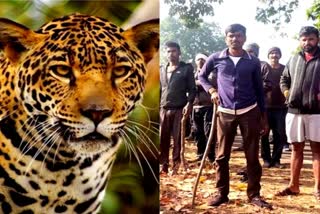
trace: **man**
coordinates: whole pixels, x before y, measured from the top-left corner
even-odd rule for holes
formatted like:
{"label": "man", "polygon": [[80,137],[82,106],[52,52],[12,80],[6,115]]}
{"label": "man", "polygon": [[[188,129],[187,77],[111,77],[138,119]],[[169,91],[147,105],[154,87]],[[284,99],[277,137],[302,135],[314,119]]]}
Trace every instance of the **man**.
{"label": "man", "polygon": [[179,166],[180,161],[181,139],[181,124],[182,114],[188,116],[192,110],[192,106],[195,96],[196,90],[193,69],[193,65],[180,61],[180,57],[181,53],[179,44],[175,42],[166,42],[165,47],[168,63],[168,64],[160,69],[161,98],[160,105],[160,162],[162,165],[161,173],[168,173],[170,140],[171,136],[173,137],[173,172],[176,173],[176,171]]}
{"label": "man", "polygon": [[291,157],[290,168],[291,172],[289,185],[283,190],[275,194],[278,196],[296,195],[300,192],[299,185],[299,178],[303,160],[303,153],[305,142],[309,140],[312,154],[314,179],[315,179],[314,194],[316,200],[320,201],[320,133],[319,129],[320,119],[320,50],[318,46],[319,40],[319,32],[315,27],[309,26],[302,27],[299,33],[299,40],[302,51],[293,56],[289,61],[285,68],[280,80],[281,89],[288,102],[288,112],[286,118],[286,130],[288,141],[293,147]]}
{"label": "man", "polygon": [[269,126],[272,131],[273,135],[273,150],[271,156],[269,137],[269,132],[261,137],[261,156],[264,162],[263,167],[274,167],[279,168],[281,167],[280,162],[283,147],[287,140],[285,130],[285,117],[287,112],[287,108],[285,102],[285,98],[281,92],[279,82],[285,66],[279,63],[281,56],[281,50],[277,47],[273,47],[268,50],[268,63],[262,64],[262,72],[265,94],[265,99],[267,111],[267,115]]}
{"label": "man", "polygon": [[[239,24],[232,24],[225,29],[225,40],[228,48],[220,52],[212,54],[207,60],[200,73],[199,79],[205,90],[211,94],[211,98],[218,106],[217,134],[218,138],[218,150],[216,156],[216,185],[218,192],[207,204],[211,206],[216,206],[229,201],[229,162],[232,145],[239,125],[244,142],[244,150],[247,163],[248,182],[247,191],[248,198],[251,204],[272,209],[272,206],[263,200],[260,196],[260,182],[262,173],[262,169],[259,160],[259,142],[260,134],[267,131],[267,124],[265,120],[264,94],[263,89],[260,63],[259,59],[250,55],[242,48],[246,38],[246,28]],[[213,85],[207,78],[212,71],[217,79]],[[260,133],[259,127],[264,127]]]}
{"label": "man", "polygon": [[258,59],[259,55],[259,50],[260,48],[258,44],[256,43],[250,43],[246,45],[244,49],[251,55],[257,57]]}
{"label": "man", "polygon": [[[209,136],[211,125],[212,115],[213,111],[213,107],[210,96],[203,88],[198,79],[198,76],[207,58],[206,54],[198,53],[195,58],[196,67],[195,76],[197,91],[195,100],[193,106],[193,125],[195,128],[195,140],[197,147],[197,159],[198,161],[202,160],[206,147]],[[215,142],[211,142],[210,151],[208,157],[210,162],[214,162],[215,156]]]}

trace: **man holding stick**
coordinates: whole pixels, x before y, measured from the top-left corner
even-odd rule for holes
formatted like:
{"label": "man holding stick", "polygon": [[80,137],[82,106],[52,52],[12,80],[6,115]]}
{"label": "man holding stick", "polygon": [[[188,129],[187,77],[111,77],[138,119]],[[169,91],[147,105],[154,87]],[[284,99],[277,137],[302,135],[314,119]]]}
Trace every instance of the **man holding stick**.
{"label": "man holding stick", "polygon": [[[210,93],[212,101],[218,105],[217,135],[218,139],[218,149],[216,159],[216,187],[219,193],[211,199],[207,204],[211,206],[218,206],[229,201],[229,161],[231,152],[231,148],[236,134],[237,126],[239,125],[244,142],[244,150],[247,163],[248,180],[247,195],[250,203],[257,206],[272,209],[272,206],[263,200],[260,196],[260,182],[262,173],[262,169],[259,160],[259,144],[260,134],[265,133],[268,129],[266,118],[263,87],[261,73],[261,68],[259,59],[252,56],[242,48],[246,40],[246,28],[239,24],[232,24],[225,29],[225,40],[228,48],[220,52],[210,55],[202,69],[199,75],[199,80],[206,91]],[[213,72],[215,79],[214,83],[210,82],[207,77]],[[261,127],[261,130],[256,127]]]}

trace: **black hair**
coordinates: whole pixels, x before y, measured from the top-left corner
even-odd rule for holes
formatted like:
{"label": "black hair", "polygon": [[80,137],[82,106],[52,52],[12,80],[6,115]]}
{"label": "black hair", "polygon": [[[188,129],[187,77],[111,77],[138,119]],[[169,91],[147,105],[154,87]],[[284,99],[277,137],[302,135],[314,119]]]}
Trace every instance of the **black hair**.
{"label": "black hair", "polygon": [[226,27],[225,31],[225,35],[227,35],[227,33],[242,32],[245,36],[246,34],[246,29],[243,25],[239,24],[233,24],[229,25],[228,27]]}
{"label": "black hair", "polygon": [[177,42],[169,41],[165,43],[165,47],[170,47],[177,48],[178,51],[180,51],[180,46]]}
{"label": "black hair", "polygon": [[312,26],[306,26],[302,27],[299,33],[299,37],[305,36],[308,35],[314,34],[318,37],[319,37],[319,33],[318,29]]}

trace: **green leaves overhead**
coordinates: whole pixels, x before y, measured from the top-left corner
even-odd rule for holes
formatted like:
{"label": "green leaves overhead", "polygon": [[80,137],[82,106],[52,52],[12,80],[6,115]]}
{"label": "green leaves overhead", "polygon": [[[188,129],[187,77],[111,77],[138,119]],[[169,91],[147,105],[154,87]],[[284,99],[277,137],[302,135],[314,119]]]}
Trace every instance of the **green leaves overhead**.
{"label": "green leaves overhead", "polygon": [[[175,41],[179,43],[181,47],[182,55],[182,60],[187,61],[194,60],[195,55],[199,52],[209,54],[222,49],[225,47],[224,36],[222,32],[221,28],[214,23],[210,23],[204,22],[200,23],[198,28],[193,28],[191,29],[185,26],[182,21],[171,17],[161,20],[161,32],[160,39],[162,47],[166,41]],[[160,59],[162,65],[166,63],[164,48],[161,48],[161,57]]]}
{"label": "green leaves overhead", "polygon": [[292,13],[298,6],[299,4],[299,0],[272,0],[268,1],[264,0],[260,0],[261,4],[261,6],[257,7],[256,14],[256,20],[261,22],[265,24],[270,24],[274,25],[275,29],[279,30],[281,26],[285,23],[289,23],[291,21]]}
{"label": "green leaves overhead", "polygon": [[311,19],[317,21],[315,24],[315,25],[319,30],[320,28],[320,2],[319,0],[315,0],[312,6],[313,7],[310,7],[307,11],[307,16]]}
{"label": "green leaves overhead", "polygon": [[169,12],[169,16],[171,16],[178,15],[184,24],[185,25],[189,28],[197,28],[201,22],[203,22],[202,16],[212,16],[214,15],[214,11],[213,4],[211,4],[215,2],[220,3],[224,1],[222,0],[164,0],[165,4],[168,4],[170,7]]}

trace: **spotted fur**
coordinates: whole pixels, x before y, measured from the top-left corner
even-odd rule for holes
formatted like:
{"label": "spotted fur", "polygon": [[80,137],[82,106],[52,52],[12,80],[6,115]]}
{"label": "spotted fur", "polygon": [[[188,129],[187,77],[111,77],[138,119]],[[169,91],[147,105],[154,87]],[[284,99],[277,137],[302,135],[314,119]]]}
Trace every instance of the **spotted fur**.
{"label": "spotted fur", "polygon": [[0,19],[0,47],[3,51],[0,56],[0,203],[0,213],[86,213],[90,214],[98,212],[103,197],[108,176],[118,148],[122,141],[120,136],[129,114],[142,96],[147,73],[145,64],[150,60],[158,49],[159,40],[158,29],[158,20],[145,22],[125,31],[105,19],[79,14],[75,14],[54,20],[44,25],[38,31],[33,31],[24,26],[4,18]]}

